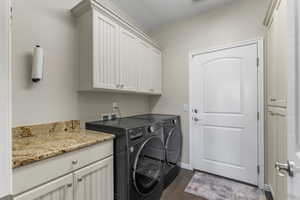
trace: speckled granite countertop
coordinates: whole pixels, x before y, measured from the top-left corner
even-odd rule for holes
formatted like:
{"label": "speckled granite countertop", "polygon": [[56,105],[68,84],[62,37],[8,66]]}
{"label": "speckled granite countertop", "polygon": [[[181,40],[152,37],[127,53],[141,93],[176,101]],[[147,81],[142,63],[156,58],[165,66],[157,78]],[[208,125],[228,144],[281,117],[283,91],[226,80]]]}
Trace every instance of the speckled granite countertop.
{"label": "speckled granite countertop", "polygon": [[60,122],[48,124],[21,127],[13,128],[12,132],[13,134],[13,168],[22,166],[38,161],[53,157],[64,153],[69,152],[92,145],[103,142],[108,140],[112,140],[114,136],[110,134],[102,133],[81,129],[80,128],[80,121],[68,121],[66,122]]}

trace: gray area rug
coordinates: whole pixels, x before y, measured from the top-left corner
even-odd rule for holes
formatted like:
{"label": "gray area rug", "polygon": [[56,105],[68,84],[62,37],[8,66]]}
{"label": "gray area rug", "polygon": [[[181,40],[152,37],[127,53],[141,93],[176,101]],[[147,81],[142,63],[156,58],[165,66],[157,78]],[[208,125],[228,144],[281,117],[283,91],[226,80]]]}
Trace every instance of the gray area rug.
{"label": "gray area rug", "polygon": [[255,187],[240,183],[213,175],[197,172],[196,172],[192,178],[192,179],[186,188],[185,192],[204,198],[208,200],[259,200],[262,193],[260,190]]}

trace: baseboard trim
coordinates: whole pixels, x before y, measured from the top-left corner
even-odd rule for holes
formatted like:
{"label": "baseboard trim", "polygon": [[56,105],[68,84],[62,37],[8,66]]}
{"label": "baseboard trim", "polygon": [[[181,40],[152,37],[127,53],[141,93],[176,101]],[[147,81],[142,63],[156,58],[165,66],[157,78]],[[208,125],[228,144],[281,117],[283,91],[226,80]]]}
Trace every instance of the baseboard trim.
{"label": "baseboard trim", "polygon": [[187,163],[181,162],[180,165],[181,168],[184,169],[189,170],[193,170],[193,169],[191,165]]}
{"label": "baseboard trim", "polygon": [[0,200],[12,200],[13,198],[13,196],[11,195],[8,196],[0,198]]}
{"label": "baseboard trim", "polygon": [[263,190],[267,193],[266,194],[268,200],[273,200],[274,195],[274,191],[271,185],[267,184],[265,184],[263,189],[265,189]]}

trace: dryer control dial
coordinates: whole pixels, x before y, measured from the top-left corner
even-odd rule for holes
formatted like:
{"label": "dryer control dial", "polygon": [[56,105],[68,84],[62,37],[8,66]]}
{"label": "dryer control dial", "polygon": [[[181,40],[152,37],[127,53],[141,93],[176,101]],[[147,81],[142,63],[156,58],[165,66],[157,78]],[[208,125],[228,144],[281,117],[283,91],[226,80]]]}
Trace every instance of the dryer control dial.
{"label": "dryer control dial", "polygon": [[152,133],[155,131],[155,128],[152,126],[149,127],[149,132]]}

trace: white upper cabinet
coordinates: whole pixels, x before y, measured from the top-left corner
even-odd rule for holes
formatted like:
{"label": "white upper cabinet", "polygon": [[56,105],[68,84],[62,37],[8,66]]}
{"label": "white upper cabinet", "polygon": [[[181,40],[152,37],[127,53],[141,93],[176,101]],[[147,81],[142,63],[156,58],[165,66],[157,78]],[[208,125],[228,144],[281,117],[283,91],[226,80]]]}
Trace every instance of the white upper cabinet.
{"label": "white upper cabinet", "polygon": [[153,92],[157,94],[161,94],[162,92],[162,56],[160,51],[152,48],[152,53],[151,51],[152,59],[152,74],[151,72],[152,78],[151,76],[152,84],[152,88]]}
{"label": "white upper cabinet", "polygon": [[137,91],[138,85],[138,55],[137,57],[138,49],[138,38],[128,31],[122,28],[120,28],[120,83],[119,87],[126,90],[133,91]]}
{"label": "white upper cabinet", "polygon": [[145,93],[152,92],[151,89],[152,89],[151,84],[151,56],[150,45],[149,45],[145,42],[141,40],[139,40],[138,43],[138,55],[137,53],[138,59],[138,69],[139,77],[138,86],[138,90]]}
{"label": "white upper cabinet", "polygon": [[119,40],[118,36],[119,30],[119,26],[107,17],[104,16],[97,12],[94,12],[93,29],[94,30],[93,35],[93,87],[95,88],[112,89],[116,89],[118,85],[118,55],[119,47],[118,49]]}
{"label": "white upper cabinet", "polygon": [[143,41],[141,39],[138,44],[138,54],[137,54],[139,58],[138,60],[139,76],[139,89],[137,90],[147,93],[149,92],[155,94],[161,94],[162,90],[161,88],[162,78],[162,62],[161,53],[158,49],[154,48]]}
{"label": "white upper cabinet", "polygon": [[161,95],[161,85],[162,69],[161,52],[152,40],[136,27],[114,12],[104,5],[95,0],[83,1],[72,9],[72,13],[76,16],[79,39],[79,91],[103,91],[130,92],[157,95]]}

